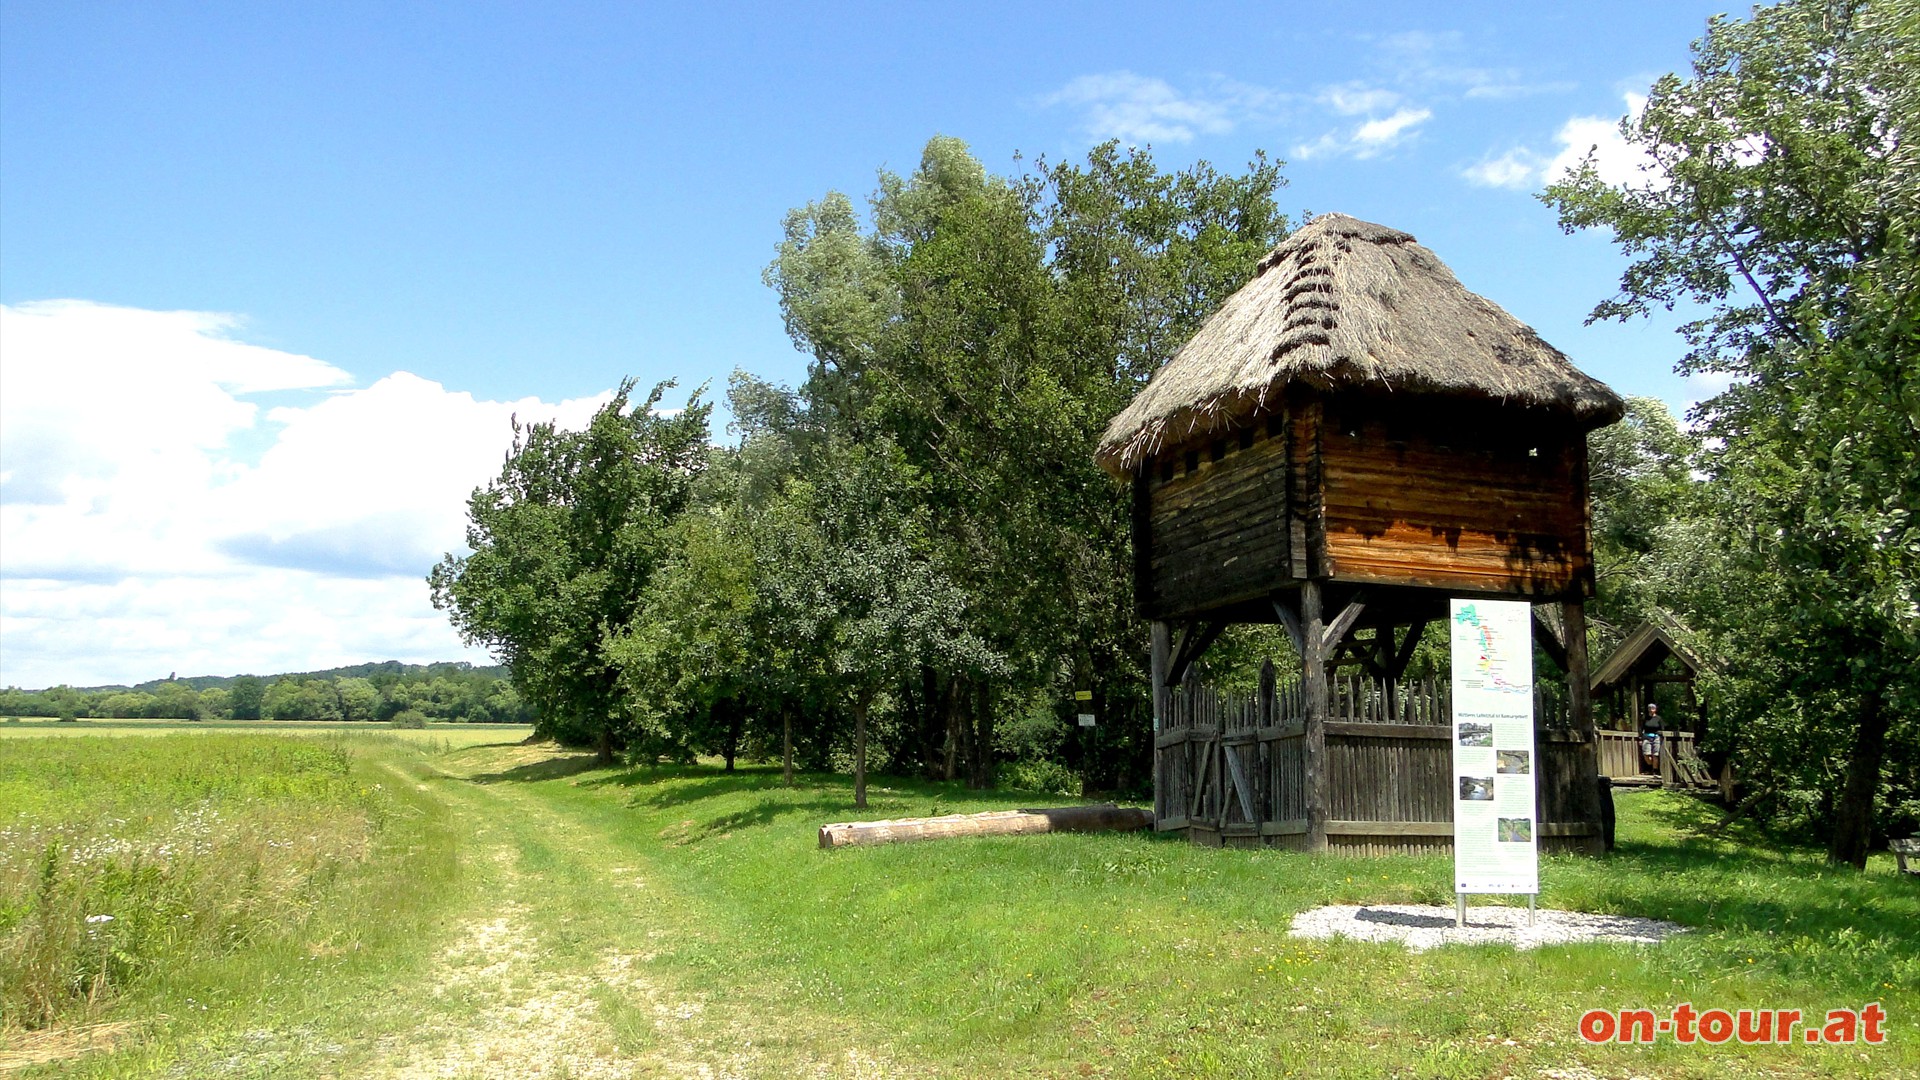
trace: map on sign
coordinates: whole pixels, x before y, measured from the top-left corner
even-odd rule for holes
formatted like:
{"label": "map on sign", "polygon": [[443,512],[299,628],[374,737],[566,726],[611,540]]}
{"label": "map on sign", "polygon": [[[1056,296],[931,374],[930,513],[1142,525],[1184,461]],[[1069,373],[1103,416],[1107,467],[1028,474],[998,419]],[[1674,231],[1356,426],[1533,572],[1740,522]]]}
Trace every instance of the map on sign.
{"label": "map on sign", "polygon": [[1485,692],[1523,694],[1531,692],[1531,655],[1515,656],[1513,650],[1520,647],[1531,648],[1531,638],[1520,638],[1521,644],[1508,644],[1514,639],[1496,632],[1477,603],[1459,604],[1453,616],[1453,655],[1457,658],[1464,656],[1473,660],[1469,670],[1457,672],[1456,678],[1462,677],[1469,688]]}

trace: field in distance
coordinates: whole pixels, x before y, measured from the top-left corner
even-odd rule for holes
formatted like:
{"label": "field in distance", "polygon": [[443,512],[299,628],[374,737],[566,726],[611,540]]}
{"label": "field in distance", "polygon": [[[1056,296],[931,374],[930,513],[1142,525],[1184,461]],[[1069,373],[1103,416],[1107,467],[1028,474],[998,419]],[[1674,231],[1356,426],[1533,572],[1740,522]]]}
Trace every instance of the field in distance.
{"label": "field in distance", "polygon": [[533,733],[531,725],[472,723],[429,723],[425,728],[403,729],[379,721],[198,721],[126,719],[88,719],[65,721],[41,717],[12,717],[0,722],[0,738],[60,736],[141,736],[183,733],[380,734],[441,749],[455,749],[477,745],[523,741]]}

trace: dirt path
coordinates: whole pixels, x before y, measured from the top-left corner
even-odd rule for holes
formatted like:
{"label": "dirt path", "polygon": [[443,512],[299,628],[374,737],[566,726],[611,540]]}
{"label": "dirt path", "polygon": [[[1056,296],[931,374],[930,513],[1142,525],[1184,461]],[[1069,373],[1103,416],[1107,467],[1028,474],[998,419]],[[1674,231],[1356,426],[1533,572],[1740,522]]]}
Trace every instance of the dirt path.
{"label": "dirt path", "polygon": [[[660,938],[698,933],[667,915],[672,907],[629,851],[625,857],[596,827],[555,807],[535,784],[484,781],[470,756],[467,770],[443,773],[426,781],[465,822],[462,864],[482,905],[457,921],[425,985],[405,990],[421,1002],[421,1020],[413,1031],[387,1038],[375,1053],[376,1074],[399,1080],[544,1077],[614,1080],[636,1077],[884,1076],[898,1073],[864,1051],[811,1046],[746,1002],[716,1002],[673,985],[652,962]],[[483,760],[493,776],[517,766],[569,771],[572,756],[532,747],[499,752]]]}

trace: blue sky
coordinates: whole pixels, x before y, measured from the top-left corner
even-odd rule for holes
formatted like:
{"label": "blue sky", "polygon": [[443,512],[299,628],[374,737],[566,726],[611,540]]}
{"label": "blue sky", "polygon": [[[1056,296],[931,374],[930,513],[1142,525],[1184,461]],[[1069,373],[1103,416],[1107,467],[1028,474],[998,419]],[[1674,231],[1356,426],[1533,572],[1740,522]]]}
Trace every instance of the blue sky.
{"label": "blue sky", "polygon": [[[0,357],[7,394],[42,420],[7,423],[0,590],[0,683],[82,682],[463,654],[419,582],[434,554],[460,545],[458,502],[497,466],[507,412],[576,417],[622,376],[721,382],[735,366],[789,381],[802,372],[761,276],[786,210],[835,188],[864,197],[879,167],[909,170],[932,134],[961,136],[993,170],[1078,154],[1103,137],[1150,143],[1163,164],[1241,166],[1257,148],[1288,161],[1284,207],[1346,212],[1414,232],[1462,277],[1623,392],[1658,395],[1681,407],[1701,392],[1671,372],[1681,348],[1670,324],[1581,326],[1623,265],[1600,236],[1564,237],[1531,192],[1631,107],[1629,95],[1678,68],[1717,5],[1690,3],[1549,4],[824,6],[85,4],[8,0],[0,9],[0,296],[16,329]],[[259,614],[260,591],[314,598],[291,622]],[[88,396],[147,386],[107,428]],[[166,528],[142,498],[185,467]],[[141,430],[162,404],[205,437]],[[294,476],[322,489],[306,503],[280,494]],[[1631,167],[1618,147],[1601,147],[1612,168]]]}

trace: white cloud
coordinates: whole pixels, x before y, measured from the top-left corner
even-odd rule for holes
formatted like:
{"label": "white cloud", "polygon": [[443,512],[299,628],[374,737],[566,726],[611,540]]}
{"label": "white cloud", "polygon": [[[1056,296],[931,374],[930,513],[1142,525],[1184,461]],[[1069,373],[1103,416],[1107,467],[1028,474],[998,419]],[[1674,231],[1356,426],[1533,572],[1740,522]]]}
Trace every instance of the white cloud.
{"label": "white cloud", "polygon": [[1467,99],[1504,100],[1550,94],[1568,93],[1577,88],[1577,84],[1570,81],[1551,81],[1538,83],[1489,81],[1472,85],[1463,93]]}
{"label": "white cloud", "polygon": [[[356,390],[348,373],[323,361],[240,342],[237,319],[200,312],[156,312],[64,300],[0,308],[0,684],[131,682],[166,674],[289,670],[388,658],[423,660],[471,656],[428,601],[423,576],[442,551],[461,547],[466,495],[496,472],[510,440],[509,416],[581,424],[607,396],[559,403],[481,401],[401,371]],[[268,410],[247,398],[267,392],[293,401]]]}
{"label": "white cloud", "polygon": [[1390,116],[1365,120],[1347,133],[1328,132],[1314,142],[1297,146],[1294,153],[1300,160],[1344,155],[1363,160],[1376,157],[1410,140],[1418,127],[1432,116],[1431,110],[1423,108],[1401,108]]}
{"label": "white cloud", "polygon": [[1394,107],[1400,102],[1401,96],[1396,92],[1355,82],[1326,87],[1321,90],[1318,100],[1341,115],[1352,115],[1362,113],[1371,113]]}
{"label": "white cloud", "polygon": [[[1556,182],[1591,156],[1600,180],[1612,186],[1635,185],[1657,186],[1663,182],[1648,155],[1621,136],[1619,117],[1578,116],[1568,119],[1556,134],[1557,149],[1545,153],[1518,147],[1462,169],[1460,174],[1473,185],[1524,190]],[[1622,97],[1628,116],[1638,116],[1648,103],[1644,95],[1629,92]]]}
{"label": "white cloud", "polygon": [[[1580,165],[1591,152],[1599,177],[1603,182],[1615,186],[1648,181],[1652,161],[1644,151],[1628,143],[1620,133],[1620,117],[1587,116],[1570,118],[1562,127],[1556,137],[1561,149],[1544,166],[1542,177],[1545,182],[1553,182]],[[1637,117],[1647,104],[1647,98],[1642,94],[1628,93],[1623,96],[1627,115]]]}
{"label": "white cloud", "polygon": [[1399,141],[1415,126],[1430,118],[1432,114],[1429,109],[1400,109],[1387,118],[1366,121],[1354,132],[1353,141],[1364,148],[1383,148]]}
{"label": "white cloud", "polygon": [[1541,166],[1539,156],[1522,148],[1515,148],[1496,158],[1486,159],[1462,170],[1462,176],[1478,186],[1497,187],[1524,191],[1536,185]]}
{"label": "white cloud", "polygon": [[1240,124],[1265,116],[1280,103],[1284,96],[1264,88],[1217,77],[1208,78],[1200,89],[1180,90],[1164,79],[1138,75],[1127,70],[1077,77],[1058,90],[1039,99],[1042,106],[1067,106],[1081,110],[1083,134],[1094,140],[1117,139],[1129,145],[1189,142],[1198,136],[1230,133]]}

